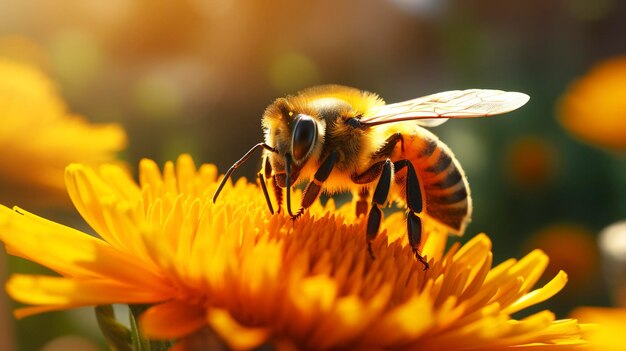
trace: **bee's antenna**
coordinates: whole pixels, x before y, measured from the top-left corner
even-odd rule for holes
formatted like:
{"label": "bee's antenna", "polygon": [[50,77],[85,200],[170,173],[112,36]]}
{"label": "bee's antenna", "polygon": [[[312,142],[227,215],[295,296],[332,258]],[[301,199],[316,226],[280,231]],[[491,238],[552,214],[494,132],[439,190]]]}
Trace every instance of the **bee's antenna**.
{"label": "bee's antenna", "polygon": [[259,143],[254,146],[240,159],[231,166],[224,176],[215,193],[213,197],[213,203],[215,203],[222,189],[232,174],[237,168],[248,160],[254,152],[262,148],[264,148],[272,152],[277,152],[277,150],[270,146],[265,143]]}
{"label": "bee's antenna", "polygon": [[286,184],[286,197],[287,209],[289,214],[292,218],[295,217],[292,212],[291,207],[291,199],[290,195],[291,191],[290,186],[291,188],[290,179],[290,170],[291,156],[288,152],[285,156]]}

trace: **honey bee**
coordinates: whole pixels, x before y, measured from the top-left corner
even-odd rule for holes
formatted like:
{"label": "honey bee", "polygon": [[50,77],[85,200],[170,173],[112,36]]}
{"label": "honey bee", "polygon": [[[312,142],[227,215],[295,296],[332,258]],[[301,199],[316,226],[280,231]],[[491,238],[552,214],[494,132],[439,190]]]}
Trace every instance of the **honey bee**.
{"label": "honey bee", "polygon": [[[214,203],[231,174],[257,150],[263,150],[263,166],[258,175],[270,212],[274,213],[268,186],[274,191],[279,211],[285,196],[288,214],[295,220],[316,201],[322,191],[330,194],[351,189],[357,198],[356,209],[357,216],[367,215],[366,238],[370,256],[374,259],[371,243],[378,233],[383,214],[380,208],[395,200],[406,207],[408,241],[416,257],[428,270],[429,265],[418,249],[422,240],[423,220],[426,216],[448,229],[450,234],[462,235],[471,218],[472,204],[468,182],[461,166],[449,148],[432,133],[423,127],[437,126],[452,118],[484,117],[509,112],[523,106],[530,98],[524,93],[477,89],[448,91],[387,105],[377,94],[339,85],[325,85],[309,88],[294,95],[276,99],[265,111],[262,118],[265,141],[255,145],[227,171],[213,197]],[[291,186],[307,180],[298,212],[291,212]]]}

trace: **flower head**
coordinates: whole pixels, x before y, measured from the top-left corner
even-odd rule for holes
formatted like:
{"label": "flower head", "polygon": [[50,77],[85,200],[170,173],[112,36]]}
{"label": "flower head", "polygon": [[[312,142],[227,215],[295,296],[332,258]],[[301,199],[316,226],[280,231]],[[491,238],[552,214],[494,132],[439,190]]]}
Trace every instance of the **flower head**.
{"label": "flower head", "polygon": [[162,173],[153,161],[141,161],[139,186],[119,167],[107,165],[96,170],[80,165],[69,166],[65,174],[69,194],[81,215],[99,235],[98,239],[18,209],[0,208],[0,237],[10,253],[42,264],[58,272],[60,277],[16,275],[9,279],[7,290],[14,299],[32,306],[16,310],[18,317],[50,310],[109,303],[152,304],[139,320],[144,333],[152,338],[180,339],[208,326],[233,349],[249,349],[266,342],[298,349],[497,349],[512,346],[563,348],[580,344],[580,328],[575,320],[557,320],[549,310],[516,320],[512,314],[550,298],[564,286],[567,276],[561,271],[543,287],[533,288],[549,261],[542,251],[534,251],[520,260],[511,259],[492,267],[491,241],[481,233],[462,246],[457,243],[444,253],[445,237],[434,228],[427,227],[428,238],[421,251],[432,265],[426,272],[402,239],[405,227],[400,214],[390,216],[384,223],[384,230],[372,246],[378,257],[373,261],[367,253],[364,221],[352,218],[350,205],[336,209],[332,200],[324,206],[318,203],[295,223],[282,214],[269,215],[260,189],[242,179],[226,187],[216,205],[211,200],[218,179],[216,167],[204,164],[197,171],[190,157],[183,154],[175,164],[167,163]]}
{"label": "flower head", "polygon": [[52,83],[47,76],[32,66],[0,57],[0,116],[2,123],[0,130],[0,145],[4,151],[0,153],[0,182],[3,190],[0,194],[0,199],[4,202],[14,203],[20,201],[32,203],[36,199],[36,205],[67,203],[64,193],[64,179],[63,174],[65,166],[72,162],[82,162],[94,165],[99,163],[113,161],[116,152],[125,147],[126,137],[124,132],[118,124],[92,125],[80,116],[69,113],[64,103],[57,94]]}
{"label": "flower head", "polygon": [[626,150],[626,100],[623,95],[626,88],[626,57],[617,57],[600,62],[583,77],[572,83],[561,99],[558,109],[561,124],[570,132],[577,137],[594,145],[622,151]]}

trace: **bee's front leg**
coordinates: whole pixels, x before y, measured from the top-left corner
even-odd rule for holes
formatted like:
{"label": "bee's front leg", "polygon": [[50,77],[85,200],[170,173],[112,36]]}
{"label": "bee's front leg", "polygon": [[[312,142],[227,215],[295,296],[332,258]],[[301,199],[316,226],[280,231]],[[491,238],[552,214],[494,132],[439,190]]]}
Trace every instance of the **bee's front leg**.
{"label": "bee's front leg", "polygon": [[313,179],[309,182],[304,191],[300,208],[292,218],[294,220],[300,217],[304,212],[304,210],[311,206],[320,195],[323,183],[327,180],[338,158],[338,153],[334,150],[322,163],[316,172]]}
{"label": "bee's front leg", "polygon": [[[272,169],[271,165],[269,161],[269,157],[266,155],[263,162],[264,163],[263,170],[258,173],[259,181],[265,197],[268,208],[271,214],[274,214],[272,203],[268,192],[266,183],[272,176]],[[280,212],[280,201],[279,199],[278,209]]]}

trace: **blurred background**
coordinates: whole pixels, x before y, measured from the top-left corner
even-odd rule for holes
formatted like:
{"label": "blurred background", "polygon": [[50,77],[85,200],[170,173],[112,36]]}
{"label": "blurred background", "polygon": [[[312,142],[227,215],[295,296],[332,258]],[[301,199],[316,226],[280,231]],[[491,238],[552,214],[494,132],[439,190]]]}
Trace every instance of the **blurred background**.
{"label": "blurred background", "polygon": [[[626,69],[625,2],[614,0],[505,1],[487,0],[384,0],[365,3],[357,0],[296,2],[292,1],[187,0],[175,1],[133,0],[86,1],[0,0],[0,59],[25,66],[44,81],[61,113],[79,117],[94,128],[114,127],[117,140],[100,151],[127,163],[133,171],[141,158],[152,158],[161,164],[189,152],[197,163],[215,163],[223,171],[263,137],[259,120],[266,106],[279,97],[316,84],[337,83],[375,92],[389,103],[447,90],[485,87],[529,93],[531,101],[518,111],[494,118],[452,121],[432,130],[452,148],[467,173],[474,200],[474,217],[462,242],[482,231],[493,239],[495,262],[523,255],[538,247],[552,258],[546,278],[552,278],[560,268],[569,274],[570,284],[547,306],[563,318],[578,305],[625,306],[622,285],[625,251],[624,226],[613,226],[606,247],[597,244],[601,231],[626,217]],[[15,322],[9,311],[14,307],[4,292],[0,296],[0,350],[61,350],[76,342],[84,350],[104,349],[91,309],[44,314]],[[20,164],[35,169],[27,151],[14,155],[35,140],[30,130],[39,127],[38,99],[22,117],[0,106],[0,173],[10,174]],[[19,204],[63,223],[82,227],[62,190],[62,174],[59,182],[48,179],[44,187],[55,188],[60,201],[44,201],[40,191],[16,181],[24,176],[0,177],[0,202],[8,206]],[[0,258],[0,275],[38,269],[3,254]],[[236,176],[253,177],[261,162],[249,162]],[[69,146],[63,152],[71,162],[83,160]],[[7,76],[0,75],[0,101],[11,89],[1,87]],[[5,128],[24,120],[24,130]],[[71,143],[72,138],[52,138]]]}

